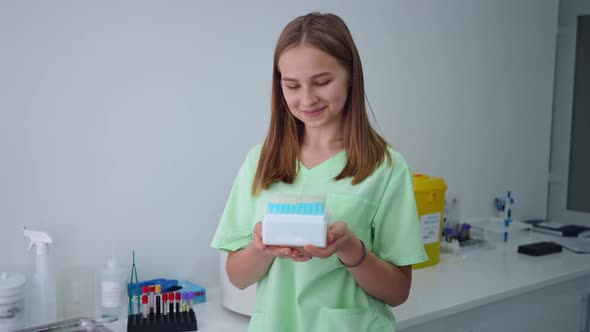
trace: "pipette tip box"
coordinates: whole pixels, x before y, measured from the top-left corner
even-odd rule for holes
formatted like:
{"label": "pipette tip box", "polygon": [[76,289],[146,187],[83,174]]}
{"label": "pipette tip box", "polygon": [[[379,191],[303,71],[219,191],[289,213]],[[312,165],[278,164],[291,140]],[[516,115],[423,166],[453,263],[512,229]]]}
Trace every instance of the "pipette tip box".
{"label": "pipette tip box", "polygon": [[286,202],[276,202],[268,204],[268,210],[262,221],[262,238],[265,245],[297,246],[312,245],[319,247],[326,247],[326,239],[328,224],[328,216],[323,202],[317,201],[304,202],[306,198],[292,198]]}

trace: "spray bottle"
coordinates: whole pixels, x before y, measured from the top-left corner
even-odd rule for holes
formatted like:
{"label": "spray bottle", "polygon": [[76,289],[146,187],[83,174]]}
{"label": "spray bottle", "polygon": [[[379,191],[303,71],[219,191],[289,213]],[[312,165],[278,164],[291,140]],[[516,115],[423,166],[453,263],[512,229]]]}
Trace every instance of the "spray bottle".
{"label": "spray bottle", "polygon": [[51,236],[48,233],[41,231],[30,230],[23,226],[24,236],[30,238],[29,252],[34,245],[36,249],[35,262],[35,272],[31,282],[28,297],[29,322],[31,326],[35,326],[57,322],[56,280],[55,275],[49,259],[49,246],[52,242]]}

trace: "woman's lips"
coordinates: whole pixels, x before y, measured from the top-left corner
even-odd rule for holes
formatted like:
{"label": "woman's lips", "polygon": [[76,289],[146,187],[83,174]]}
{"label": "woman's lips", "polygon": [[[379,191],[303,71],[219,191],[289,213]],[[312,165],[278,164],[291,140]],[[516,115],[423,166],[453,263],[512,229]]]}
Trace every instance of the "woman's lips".
{"label": "woman's lips", "polygon": [[310,117],[314,117],[319,115],[326,107],[322,107],[317,109],[306,111],[302,111],[306,116]]}

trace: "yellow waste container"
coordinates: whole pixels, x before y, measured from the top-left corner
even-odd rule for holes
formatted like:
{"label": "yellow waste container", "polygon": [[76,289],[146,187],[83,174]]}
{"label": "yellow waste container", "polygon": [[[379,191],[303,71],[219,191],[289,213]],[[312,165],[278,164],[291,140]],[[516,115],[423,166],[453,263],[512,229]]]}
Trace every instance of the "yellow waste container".
{"label": "yellow waste container", "polygon": [[414,182],[414,189],[417,208],[421,226],[425,250],[430,260],[425,262],[413,265],[413,268],[420,268],[438,264],[440,255],[440,243],[442,235],[442,226],[444,218],[444,210],[445,194],[447,187],[444,179],[421,174],[414,174],[413,178]]}

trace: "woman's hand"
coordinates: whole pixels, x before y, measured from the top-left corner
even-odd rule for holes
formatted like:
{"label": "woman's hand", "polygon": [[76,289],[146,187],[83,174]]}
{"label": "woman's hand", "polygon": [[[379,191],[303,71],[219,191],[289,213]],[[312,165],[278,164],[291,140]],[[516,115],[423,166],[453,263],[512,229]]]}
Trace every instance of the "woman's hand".
{"label": "woman's hand", "polygon": [[354,233],[350,230],[345,222],[340,221],[329,225],[327,235],[327,248],[320,248],[315,246],[309,245],[304,246],[304,251],[312,256],[324,259],[336,254],[337,254],[342,261],[356,262],[362,257],[362,246],[359,240]]}
{"label": "woman's hand", "polygon": [[264,245],[262,237],[262,223],[261,221],[255,224],[253,235],[253,244],[255,248],[266,253],[266,254],[274,257],[283,258],[287,258],[297,262],[303,262],[308,261],[312,256],[301,247],[296,247],[276,246]]}

